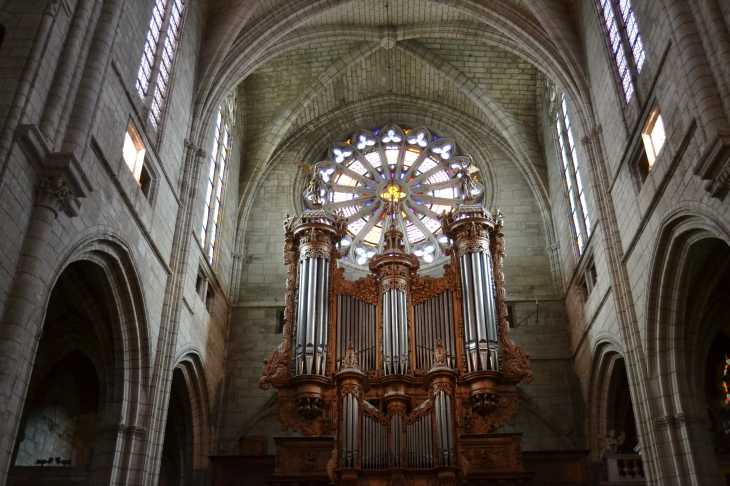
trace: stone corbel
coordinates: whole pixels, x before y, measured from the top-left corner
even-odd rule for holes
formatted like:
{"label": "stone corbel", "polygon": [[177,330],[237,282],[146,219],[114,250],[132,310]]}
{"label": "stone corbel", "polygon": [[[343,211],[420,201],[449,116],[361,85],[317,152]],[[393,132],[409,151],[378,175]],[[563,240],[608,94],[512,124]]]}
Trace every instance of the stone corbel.
{"label": "stone corbel", "polygon": [[705,189],[713,197],[723,200],[730,188],[730,132],[717,132],[709,142],[699,158],[694,170],[694,174],[699,176],[706,181]]}
{"label": "stone corbel", "polygon": [[59,211],[65,212],[69,217],[76,217],[80,208],[80,198],[86,197],[88,193],[93,191],[90,183],[74,154],[53,153],[50,143],[41,133],[36,125],[23,125],[18,128],[17,139],[21,148],[26,155],[36,171],[38,178],[35,204],[51,209],[57,216]]}

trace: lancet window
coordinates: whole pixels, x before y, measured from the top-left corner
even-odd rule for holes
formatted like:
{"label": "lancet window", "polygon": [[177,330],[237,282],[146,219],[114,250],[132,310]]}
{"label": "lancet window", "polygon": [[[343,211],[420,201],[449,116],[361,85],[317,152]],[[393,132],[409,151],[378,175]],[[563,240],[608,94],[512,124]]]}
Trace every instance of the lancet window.
{"label": "lancet window", "polygon": [[723,403],[726,406],[730,405],[730,359],[726,354],[724,358],[723,368],[722,389],[724,394]]}
{"label": "lancet window", "polygon": [[645,59],[645,52],[632,6],[630,0],[600,0],[601,12],[615,62],[621,82],[626,104],[630,101],[635,90],[634,81],[634,76],[641,72]]}
{"label": "lancet window", "polygon": [[566,196],[568,203],[570,220],[573,232],[575,247],[578,254],[582,254],[583,250],[592,230],[578,158],[575,147],[565,94],[561,93],[555,116],[555,129],[556,143],[563,173]]}
{"label": "lancet window", "polygon": [[453,139],[438,137],[425,128],[404,129],[394,124],[375,130],[359,130],[344,142],[332,144],[323,161],[314,166],[323,178],[322,195],[325,209],[341,211],[347,219],[348,234],[340,244],[349,247],[346,256],[347,260],[358,265],[367,265],[371,258],[383,249],[387,203],[401,203],[402,210],[397,214],[396,226],[405,234],[406,251],[414,253],[425,265],[443,260],[446,238],[437,236],[442,226],[438,218],[443,211],[449,211],[462,201],[462,186],[475,198],[479,198],[484,189],[478,170],[471,157],[463,153]]}
{"label": "lancet window", "polygon": [[156,0],[153,9],[146,40],[140,63],[137,77],[136,88],[140,96],[144,101],[145,107],[149,112],[149,120],[154,128],[158,130],[162,117],[162,112],[171,75],[174,58],[178,43],[184,7],[184,0]]}
{"label": "lancet window", "polygon": [[211,264],[215,261],[217,240],[222,213],[229,157],[232,143],[231,133],[233,128],[236,103],[235,94],[231,94],[219,108],[216,123],[210,156],[209,168],[206,177],[205,203],[200,238],[200,242]]}

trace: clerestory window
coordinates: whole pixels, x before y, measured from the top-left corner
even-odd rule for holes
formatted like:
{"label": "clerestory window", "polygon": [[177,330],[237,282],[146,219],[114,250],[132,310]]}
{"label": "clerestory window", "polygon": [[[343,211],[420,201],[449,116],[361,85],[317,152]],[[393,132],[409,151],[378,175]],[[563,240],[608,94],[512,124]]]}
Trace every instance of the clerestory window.
{"label": "clerestory window", "polygon": [[141,59],[137,77],[136,88],[144,103],[145,107],[149,112],[149,119],[153,127],[157,130],[161,122],[163,109],[170,80],[174,58],[178,43],[181,28],[184,5],[184,0],[156,0],[153,9],[143,53]]}
{"label": "clerestory window", "polygon": [[626,103],[630,102],[635,90],[634,78],[641,72],[645,59],[645,52],[632,6],[630,0],[600,0],[601,13],[624,94]]}
{"label": "clerestory window", "polygon": [[200,239],[201,245],[206,254],[211,265],[215,262],[217,241],[221,221],[229,157],[232,143],[231,134],[234,122],[236,103],[235,93],[232,93],[219,108],[217,116],[214,136],[210,156],[210,162],[207,174],[205,201]]}
{"label": "clerestory window", "polygon": [[573,232],[575,247],[578,254],[582,254],[586,243],[591,233],[591,226],[585,194],[581,176],[580,166],[575,147],[565,94],[561,93],[560,99],[555,116],[555,132],[558,154],[561,161],[565,189],[569,210],[569,216]]}

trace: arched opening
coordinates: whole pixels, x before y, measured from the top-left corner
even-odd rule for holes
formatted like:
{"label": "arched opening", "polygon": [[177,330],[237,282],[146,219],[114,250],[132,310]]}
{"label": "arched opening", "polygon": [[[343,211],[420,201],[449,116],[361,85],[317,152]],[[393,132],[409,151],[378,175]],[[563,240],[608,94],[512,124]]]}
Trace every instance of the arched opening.
{"label": "arched opening", "polygon": [[179,367],[174,370],[163,446],[159,480],[159,486],[179,486],[191,484],[192,478],[194,447],[193,424],[192,420],[191,399],[183,372]]}
{"label": "arched opening", "polygon": [[8,476],[8,484],[39,484],[43,482],[58,483],[74,478],[79,481],[107,474],[114,456],[107,451],[113,450],[116,433],[109,431],[108,420],[119,422],[120,400],[123,393],[119,347],[114,338],[114,327],[118,325],[118,311],[114,302],[112,288],[103,268],[92,261],[77,261],[68,265],[60,275],[50,294],[44,324],[41,332],[14,450],[13,465]]}
{"label": "arched opening", "polygon": [[[614,435],[617,441],[614,453],[619,454],[633,454],[638,444],[638,440],[634,413],[624,359],[622,358],[617,360],[611,375],[609,392],[610,402],[607,409],[606,428],[607,439],[611,440],[610,436]],[[607,441],[606,448],[610,447]]]}
{"label": "arched opening", "polygon": [[713,445],[720,469],[725,477],[726,483],[730,480],[730,471],[726,472],[723,470],[730,467],[730,337],[725,332],[719,331],[713,340],[708,353],[705,369],[705,388]]}
{"label": "arched opening", "polygon": [[35,394],[27,403],[24,431],[18,445],[18,451],[15,464],[19,466],[37,466],[41,460],[47,462],[43,465],[48,467],[72,464],[86,468],[90,465],[94,446],[93,433],[99,404],[100,392],[99,380],[94,365],[84,353],[76,350],[64,357],[42,378]]}
{"label": "arched opening", "polygon": [[726,234],[713,217],[696,217],[679,214],[665,224],[665,236],[655,256],[656,267],[649,302],[648,345],[647,354],[657,356],[649,363],[651,372],[657,379],[656,408],[653,413],[660,418],[654,442],[645,445],[656,453],[655,478],[660,481],[674,476],[681,484],[716,484],[730,472],[730,466],[722,444],[723,413],[712,402],[713,391],[709,387],[711,362],[719,359],[723,342],[722,334],[728,335],[730,330],[730,303],[727,298],[730,287],[730,247],[725,239],[718,236]]}

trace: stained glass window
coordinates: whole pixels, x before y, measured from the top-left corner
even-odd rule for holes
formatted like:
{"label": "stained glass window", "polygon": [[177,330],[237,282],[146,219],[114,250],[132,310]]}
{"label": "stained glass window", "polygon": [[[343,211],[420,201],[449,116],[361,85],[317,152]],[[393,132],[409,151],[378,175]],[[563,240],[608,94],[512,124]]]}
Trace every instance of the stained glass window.
{"label": "stained glass window", "polygon": [[444,260],[443,250],[448,241],[440,241],[437,235],[442,228],[438,216],[464,201],[458,189],[461,177],[471,177],[475,182],[472,196],[478,198],[484,190],[476,167],[468,156],[462,154],[453,140],[437,137],[425,128],[404,129],[393,124],[378,130],[359,130],[345,142],[332,145],[328,151],[320,170],[328,186],[324,209],[340,210],[348,220],[348,234],[342,244],[346,249],[346,260],[356,265],[366,265],[372,257],[382,249],[386,218],[384,202],[394,198],[401,202],[401,211],[396,217],[398,227],[404,235],[406,250],[415,254],[426,265]]}
{"label": "stained glass window", "polygon": [[556,143],[562,171],[569,211],[569,217],[573,231],[576,251],[581,255],[592,229],[586,201],[579,162],[575,147],[565,94],[561,93],[555,117],[555,129]]}
{"label": "stained glass window", "polygon": [[216,246],[221,220],[229,156],[232,142],[231,135],[236,104],[235,93],[232,93],[220,107],[217,115],[215,131],[211,148],[209,168],[206,177],[205,203],[200,238],[200,242],[211,264],[215,263],[216,251]]}
{"label": "stained glass window", "polygon": [[[630,102],[635,90],[632,68],[638,75],[641,71],[645,60],[645,54],[643,44],[630,0],[600,0],[601,11],[612,52],[621,82],[626,102]],[[621,16],[616,15],[617,9]]]}
{"label": "stained glass window", "polygon": [[146,107],[150,109],[150,121],[155,129],[159,128],[166,94],[170,79],[175,52],[178,44],[184,4],[184,0],[156,0],[153,9],[146,40],[138,72],[136,87],[139,95],[145,102]]}
{"label": "stained glass window", "polygon": [[730,375],[728,374],[730,371],[730,358],[725,354],[725,360],[724,367],[722,374],[722,392],[726,395],[723,397],[725,405],[730,405],[730,384],[727,383],[730,382]]}

